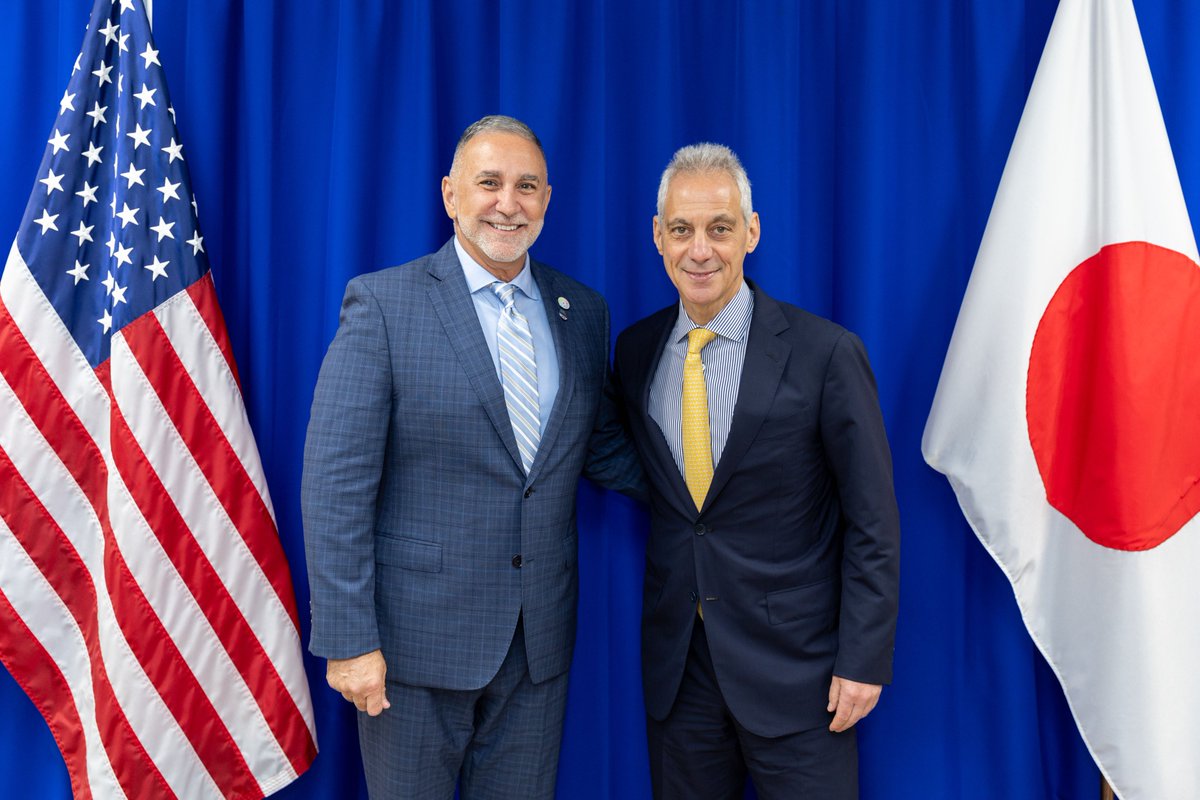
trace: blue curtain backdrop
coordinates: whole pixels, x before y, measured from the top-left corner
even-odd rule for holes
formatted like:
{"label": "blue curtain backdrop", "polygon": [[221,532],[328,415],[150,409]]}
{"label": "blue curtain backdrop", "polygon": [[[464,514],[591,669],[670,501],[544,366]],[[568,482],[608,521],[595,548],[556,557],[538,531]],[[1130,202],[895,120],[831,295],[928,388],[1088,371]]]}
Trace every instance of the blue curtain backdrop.
{"label": "blue curtain backdrop", "polygon": [[[956,313],[1056,4],[1053,0],[812,0],[801,2],[700,3],[693,0],[615,0],[576,4],[552,0],[156,0],[153,22],[199,204],[201,222],[302,608],[308,607],[299,501],[302,448],[312,390],[348,278],[431,252],[451,235],[438,192],[457,134],[485,113],[510,113],[530,123],[546,144],[554,195],[535,254],[608,296],[615,331],[672,301],[674,294],[650,239],[657,176],[675,147],[706,138],[731,145],[748,167],[764,236],[746,271],[772,293],[855,329],[869,347],[892,445],[903,526],[903,579],[894,684],[860,730],[863,798],[1093,798],[1099,781],[1056,682],[1023,629],[1008,583],[966,526],[946,481],[923,464],[918,445]],[[580,621],[559,783],[562,798],[648,798],[637,643],[645,521],[635,504],[585,485],[581,488]],[[91,0],[8,0],[0,33],[0,239],[6,247],[15,234],[87,21]],[[1199,7],[1189,0],[1137,0],[1135,4],[1188,203],[1194,211],[1200,190]],[[43,721],[9,676],[0,670],[0,797],[67,797],[66,771]],[[308,658],[322,753],[309,773],[278,796],[290,798],[365,798],[350,707],[325,687],[323,662]]]}

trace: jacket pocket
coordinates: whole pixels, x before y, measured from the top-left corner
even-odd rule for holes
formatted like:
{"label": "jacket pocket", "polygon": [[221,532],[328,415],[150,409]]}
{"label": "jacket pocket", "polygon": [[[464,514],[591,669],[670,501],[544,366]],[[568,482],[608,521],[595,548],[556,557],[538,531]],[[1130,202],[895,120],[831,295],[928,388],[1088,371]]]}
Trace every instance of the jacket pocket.
{"label": "jacket pocket", "polygon": [[829,618],[835,606],[834,578],[828,578],[817,582],[793,588],[772,592],[765,595],[768,620],[772,625],[776,625],[803,620]]}
{"label": "jacket pocket", "polygon": [[375,550],[377,563],[415,571],[434,573],[440,572],[442,567],[442,546],[435,543],[377,532]]}

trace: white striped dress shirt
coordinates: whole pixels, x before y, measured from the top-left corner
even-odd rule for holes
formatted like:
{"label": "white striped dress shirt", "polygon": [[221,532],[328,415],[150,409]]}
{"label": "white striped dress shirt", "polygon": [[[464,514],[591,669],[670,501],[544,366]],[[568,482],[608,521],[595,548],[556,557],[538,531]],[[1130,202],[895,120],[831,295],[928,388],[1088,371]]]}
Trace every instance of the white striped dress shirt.
{"label": "white striped dress shirt", "polygon": [[[716,338],[701,351],[708,402],[713,466],[717,466],[728,436],[737,399],[754,305],[753,293],[744,281],[737,293],[705,327],[717,334]],[[676,323],[669,336],[651,386],[648,412],[662,431],[682,476],[684,470],[681,412],[681,396],[684,360],[686,356],[688,333],[697,326],[688,316],[681,302]]]}

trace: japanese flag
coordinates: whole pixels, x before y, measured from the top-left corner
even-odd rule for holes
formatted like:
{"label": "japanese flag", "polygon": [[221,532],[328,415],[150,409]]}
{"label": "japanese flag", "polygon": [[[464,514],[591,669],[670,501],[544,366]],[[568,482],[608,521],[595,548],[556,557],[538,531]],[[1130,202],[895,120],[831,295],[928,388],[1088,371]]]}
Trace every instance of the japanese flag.
{"label": "japanese flag", "polygon": [[1091,754],[1123,800],[1192,800],[1200,796],[1200,362],[1200,277],[1196,245],[1131,0],[1063,0],[1059,7],[1007,162],[947,354],[921,448],[928,463],[949,478],[970,525],[1010,579],[1029,632],[1057,674]]}

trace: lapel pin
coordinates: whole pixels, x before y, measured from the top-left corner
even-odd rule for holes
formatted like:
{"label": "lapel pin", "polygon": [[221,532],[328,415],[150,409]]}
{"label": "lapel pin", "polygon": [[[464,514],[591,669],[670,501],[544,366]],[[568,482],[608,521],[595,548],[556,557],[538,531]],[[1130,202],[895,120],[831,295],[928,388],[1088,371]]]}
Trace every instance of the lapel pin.
{"label": "lapel pin", "polygon": [[559,313],[559,317],[565,322],[568,318],[566,311],[560,309]]}
{"label": "lapel pin", "polygon": [[568,299],[560,295],[557,299],[557,303],[562,310],[565,311],[570,309],[570,304]]}

